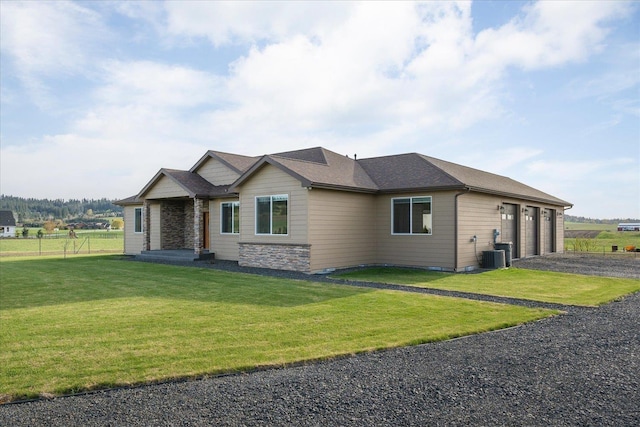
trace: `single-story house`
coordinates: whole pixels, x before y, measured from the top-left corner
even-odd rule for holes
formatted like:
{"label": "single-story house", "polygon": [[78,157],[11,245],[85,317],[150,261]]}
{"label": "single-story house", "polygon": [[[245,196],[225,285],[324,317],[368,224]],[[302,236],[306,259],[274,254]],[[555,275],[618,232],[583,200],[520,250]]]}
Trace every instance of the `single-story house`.
{"label": "single-story house", "polygon": [[480,267],[483,251],[492,251],[496,242],[512,242],[511,257],[519,258],[564,251],[564,211],[570,203],[509,178],[415,153],[356,159],[318,147],[255,157],[209,151],[188,170],[162,169],[135,195],[116,203],[124,207],[125,235],[125,253],[135,255],[185,248],[196,257],[215,255],[216,259],[237,261],[241,266],[263,267],[313,273],[360,265],[391,265],[420,267],[449,271],[467,271]]}
{"label": "single-story house", "polygon": [[16,223],[15,218],[12,211],[8,210],[0,210],[0,237],[14,237],[16,232]]}

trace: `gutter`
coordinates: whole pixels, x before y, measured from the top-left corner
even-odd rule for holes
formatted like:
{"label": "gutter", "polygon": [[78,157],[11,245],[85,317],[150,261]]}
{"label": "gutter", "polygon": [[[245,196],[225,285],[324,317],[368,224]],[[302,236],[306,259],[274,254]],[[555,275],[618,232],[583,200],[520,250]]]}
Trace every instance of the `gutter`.
{"label": "gutter", "polygon": [[454,200],[455,200],[454,207],[454,272],[458,271],[458,236],[459,232],[458,229],[458,197],[465,194],[467,194],[472,190],[468,187],[465,187],[465,191],[460,192],[456,194]]}

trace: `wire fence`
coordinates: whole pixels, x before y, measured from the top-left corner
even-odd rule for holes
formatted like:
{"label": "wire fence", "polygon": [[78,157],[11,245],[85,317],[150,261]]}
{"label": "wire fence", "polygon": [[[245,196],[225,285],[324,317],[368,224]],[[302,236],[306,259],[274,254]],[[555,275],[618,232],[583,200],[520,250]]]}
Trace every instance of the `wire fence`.
{"label": "wire fence", "polygon": [[72,236],[68,235],[64,237],[51,235],[38,237],[18,238],[6,238],[0,239],[0,256],[5,257],[28,256],[51,256],[60,255],[65,257],[73,255],[108,254],[124,253],[124,240],[121,235],[114,237],[108,233],[88,233]]}

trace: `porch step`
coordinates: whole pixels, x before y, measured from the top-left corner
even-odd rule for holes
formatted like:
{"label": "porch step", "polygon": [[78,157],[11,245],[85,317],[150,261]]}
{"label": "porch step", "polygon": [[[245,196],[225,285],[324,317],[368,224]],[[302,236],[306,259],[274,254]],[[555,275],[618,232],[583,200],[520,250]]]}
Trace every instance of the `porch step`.
{"label": "porch step", "polygon": [[135,257],[138,259],[149,261],[192,261],[211,260],[215,258],[215,254],[208,251],[205,251],[199,255],[195,254],[192,250],[152,250],[148,251],[143,251]]}

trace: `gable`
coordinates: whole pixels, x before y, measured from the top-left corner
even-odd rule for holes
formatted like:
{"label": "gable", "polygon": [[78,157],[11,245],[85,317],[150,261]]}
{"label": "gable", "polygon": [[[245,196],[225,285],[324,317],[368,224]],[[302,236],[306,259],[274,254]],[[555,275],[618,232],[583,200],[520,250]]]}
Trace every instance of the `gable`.
{"label": "gable", "polygon": [[189,196],[188,192],[174,181],[166,176],[161,176],[148,190],[144,195],[147,199],[169,198],[182,197],[187,197]]}
{"label": "gable", "polygon": [[253,178],[256,172],[266,165],[270,165],[275,167],[299,181],[301,186],[306,187],[320,188],[372,193],[377,191],[377,187],[361,166],[354,160],[322,148],[308,149],[265,156],[246,172],[232,185],[232,189]]}
{"label": "gable", "polygon": [[219,160],[213,157],[208,157],[197,169],[196,173],[214,185],[229,185],[239,178],[240,174],[236,171],[231,169]]}

